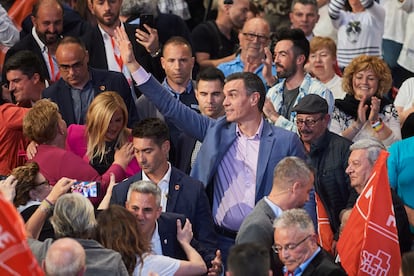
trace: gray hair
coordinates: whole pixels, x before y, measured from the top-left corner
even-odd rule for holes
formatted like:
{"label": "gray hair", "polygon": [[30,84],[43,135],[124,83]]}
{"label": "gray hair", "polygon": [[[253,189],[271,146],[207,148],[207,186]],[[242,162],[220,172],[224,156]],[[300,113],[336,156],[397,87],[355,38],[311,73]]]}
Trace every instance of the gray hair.
{"label": "gray hair", "polygon": [[151,14],[156,18],[158,17],[159,11],[157,5],[158,1],[148,0],[123,0],[120,10],[120,14],[121,16],[130,17],[136,17],[142,14]]}
{"label": "gray hair", "polygon": [[47,252],[44,262],[44,268],[46,276],[58,276],[77,275],[85,269],[85,265],[86,257],[85,251],[81,244],[77,241],[73,239],[69,238],[62,238],[52,243]]}
{"label": "gray hair", "polygon": [[283,212],[280,216],[275,219],[273,224],[274,228],[285,229],[294,227],[301,232],[309,234],[314,234],[315,230],[314,225],[311,218],[307,212],[303,209],[291,209]]}
{"label": "gray hair", "polygon": [[161,206],[161,189],[154,183],[150,181],[142,180],[135,182],[131,184],[128,190],[127,197],[127,202],[129,202],[132,192],[136,192],[146,194],[151,194],[155,196],[157,208]]}
{"label": "gray hair", "polygon": [[53,215],[50,220],[53,226],[56,238],[66,237],[77,238],[90,238],[97,224],[94,213],[94,207],[90,201],[79,193],[73,193],[69,194],[65,194],[58,199],[54,208]]}
{"label": "gray hair", "polygon": [[276,166],[273,173],[273,178],[278,179],[285,183],[290,185],[299,180],[304,180],[312,178],[313,173],[312,169],[307,165],[303,159],[294,156],[290,156],[282,159]]}
{"label": "gray hair", "polygon": [[372,166],[375,163],[382,150],[386,150],[386,147],[380,141],[372,139],[362,139],[353,143],[350,147],[350,151],[361,149],[366,149],[368,154],[368,160]]}

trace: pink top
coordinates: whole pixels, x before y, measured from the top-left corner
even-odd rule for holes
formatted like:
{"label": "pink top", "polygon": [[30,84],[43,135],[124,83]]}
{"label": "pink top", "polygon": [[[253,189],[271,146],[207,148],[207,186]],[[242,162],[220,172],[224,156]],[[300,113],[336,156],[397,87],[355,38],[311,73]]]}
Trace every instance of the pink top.
{"label": "pink top", "polygon": [[[86,154],[87,150],[87,144],[86,125],[81,125],[73,124],[68,127],[66,142],[66,149],[81,157],[89,163],[90,160]],[[136,174],[141,170],[135,158],[133,158],[126,169],[125,172],[126,178]],[[132,139],[130,137],[130,142]]]}
{"label": "pink top", "polygon": [[105,194],[110,181],[110,172],[114,173],[116,182],[122,181],[125,177],[125,173],[122,167],[117,164],[113,164],[102,176],[84,160],[75,154],[64,149],[54,146],[41,144],[37,148],[37,152],[32,161],[39,163],[40,171],[49,182],[51,185],[55,185],[58,180],[63,177],[67,177],[81,181],[98,181],[101,183],[99,196],[96,198],[90,198],[91,202],[96,206],[99,204]]}

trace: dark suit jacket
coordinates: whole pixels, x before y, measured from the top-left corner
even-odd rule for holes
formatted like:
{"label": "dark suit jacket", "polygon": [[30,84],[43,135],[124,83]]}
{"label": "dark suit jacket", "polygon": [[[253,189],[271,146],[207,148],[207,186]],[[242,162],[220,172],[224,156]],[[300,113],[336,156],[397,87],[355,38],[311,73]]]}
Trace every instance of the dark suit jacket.
{"label": "dark suit jacket", "polygon": [[176,152],[176,167],[181,170],[187,174],[190,174],[191,170],[191,159],[194,148],[197,140],[194,138],[190,136],[185,133],[181,133],[178,138],[178,140]]}
{"label": "dark suit jacket", "polygon": [[[172,167],[171,175],[169,185],[169,192],[166,209],[167,212],[172,212],[185,215],[189,219],[193,226],[194,238],[201,243],[201,247],[206,248],[203,258],[208,264],[215,256],[215,251],[217,247],[217,239],[215,231],[209,203],[202,183],[190,177],[174,167]],[[142,173],[140,172],[135,175],[125,180],[114,187],[111,199],[111,204],[117,204],[125,206],[126,197],[130,185],[134,182],[142,179]]]}
{"label": "dark suit jacket", "polygon": [[[89,68],[92,83],[94,90],[95,96],[106,91],[115,91],[119,93],[124,100],[128,109],[129,117],[128,125],[131,125],[138,120],[135,106],[129,85],[123,74],[116,72]],[[62,78],[44,90],[42,94],[42,98],[49,98],[58,105],[62,117],[68,125],[76,123],[73,105],[73,101],[71,96],[70,87]]]}
{"label": "dark suit jacket", "polygon": [[[33,52],[39,59],[41,64],[41,76],[45,79],[49,79],[49,74],[45,60],[43,59],[42,52],[39,46],[35,40],[32,34],[30,33],[23,38],[7,51],[4,64],[6,63],[9,58],[17,52],[23,50],[29,50]],[[3,80],[7,79],[6,78],[6,73],[3,69]]]}
{"label": "dark suit jacket", "polygon": [[[89,65],[95,68],[108,70],[108,63],[106,57],[105,47],[103,38],[98,26],[97,26],[83,36],[82,35],[82,40],[84,41],[89,53]],[[164,72],[161,66],[160,59],[159,57],[153,59],[151,56],[142,45],[136,42],[135,33],[136,25],[124,24],[126,31],[131,42],[133,47],[133,51],[136,59],[147,71],[152,73],[157,79],[161,80],[164,76]]]}
{"label": "dark suit jacket", "polygon": [[347,275],[345,271],[337,264],[335,264],[331,256],[327,252],[322,249],[309,264],[303,272],[302,275],[303,276],[345,276]]}
{"label": "dark suit jacket", "polygon": [[263,198],[256,205],[250,214],[246,217],[241,225],[238,233],[236,237],[236,244],[251,243],[255,243],[260,244],[269,249],[270,258],[271,264],[271,268],[275,276],[283,274],[282,270],[283,266],[278,256],[273,251],[272,246],[274,243],[274,234],[273,221],[275,220],[276,216],[273,210]]}
{"label": "dark suit jacket", "polygon": [[[71,36],[78,37],[82,35],[88,31],[92,28],[91,24],[82,19],[79,13],[68,6],[68,5],[64,4],[63,7],[64,14],[63,15],[63,30],[62,34],[65,36]],[[33,25],[31,18],[31,13],[23,20],[22,25],[22,29],[20,33],[20,37],[21,39],[27,35],[31,33]]]}
{"label": "dark suit jacket", "polygon": [[184,215],[170,212],[162,212],[160,216],[157,220],[158,224],[158,231],[160,238],[162,249],[163,255],[182,260],[187,260],[186,255],[177,239],[177,230],[176,223],[177,219],[180,219],[183,226],[185,223],[186,218]]}

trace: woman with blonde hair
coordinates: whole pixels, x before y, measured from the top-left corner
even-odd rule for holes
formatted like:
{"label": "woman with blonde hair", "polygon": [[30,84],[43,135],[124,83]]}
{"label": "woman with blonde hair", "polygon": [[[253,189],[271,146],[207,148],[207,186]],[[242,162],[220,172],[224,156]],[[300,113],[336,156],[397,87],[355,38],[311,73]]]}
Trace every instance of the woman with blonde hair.
{"label": "woman with blonde hair", "polygon": [[385,62],[378,57],[362,55],[354,58],[346,68],[344,72],[342,84],[343,89],[347,94],[343,100],[337,99],[331,121],[330,130],[355,142],[363,138],[380,140],[387,148],[394,142],[401,139],[401,132],[398,114],[394,106],[384,95],[391,89],[392,82],[391,71]]}
{"label": "woman with blonde hair", "polygon": [[[68,128],[68,134],[66,142],[66,146],[67,150],[71,151],[88,161],[95,170],[101,174],[109,168],[114,160],[115,150],[120,148],[125,144],[130,142],[130,131],[127,127],[128,113],[127,108],[122,97],[117,93],[112,91],[108,91],[99,94],[95,97],[88,109],[86,117],[86,125],[70,125]],[[135,158],[133,158],[126,169],[126,176],[128,177],[138,172],[140,168]]]}

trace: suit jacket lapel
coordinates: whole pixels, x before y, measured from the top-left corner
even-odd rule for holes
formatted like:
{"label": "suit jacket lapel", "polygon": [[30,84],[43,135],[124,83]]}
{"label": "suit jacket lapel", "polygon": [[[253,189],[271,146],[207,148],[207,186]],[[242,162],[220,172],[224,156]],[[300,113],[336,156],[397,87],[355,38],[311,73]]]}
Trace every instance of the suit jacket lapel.
{"label": "suit jacket lapel", "polygon": [[174,212],[180,192],[183,187],[183,183],[180,183],[181,178],[178,174],[177,168],[171,167],[171,174],[169,183],[169,187],[167,205],[166,211],[169,212]]}
{"label": "suit jacket lapel", "polygon": [[258,164],[257,163],[256,180],[256,197],[262,195],[259,195],[258,191],[259,191],[262,184],[264,175],[267,168],[267,164],[270,157],[271,149],[275,140],[275,137],[273,137],[273,133],[271,128],[269,124],[265,121],[264,121],[260,142]]}

